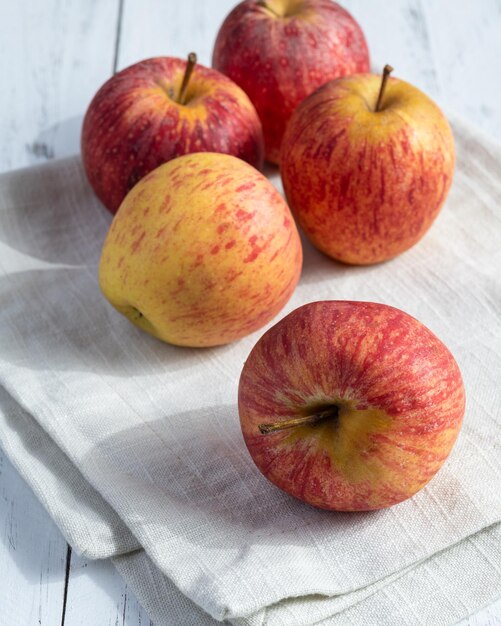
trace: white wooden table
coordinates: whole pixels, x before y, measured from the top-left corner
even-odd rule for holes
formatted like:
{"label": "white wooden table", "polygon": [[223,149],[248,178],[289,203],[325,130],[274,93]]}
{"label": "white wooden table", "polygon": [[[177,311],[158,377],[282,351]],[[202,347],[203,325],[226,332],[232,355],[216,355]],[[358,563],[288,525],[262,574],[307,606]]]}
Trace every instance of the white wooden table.
{"label": "white wooden table", "polygon": [[[209,65],[212,46],[218,27],[236,0],[18,0],[0,0],[0,173],[78,152],[82,116],[94,92],[113,72],[145,57],[160,55],[184,56],[195,49],[202,64]],[[395,66],[395,75],[405,79],[424,90],[448,110],[453,110],[501,141],[501,0],[384,0],[346,0],[342,3],[357,18],[366,34],[374,63],[380,66],[387,62]],[[90,562],[73,555],[59,531],[0,449],[0,626],[100,626],[108,624],[134,626],[149,624],[149,618],[109,562]],[[461,623],[474,626],[501,625],[501,600]]]}

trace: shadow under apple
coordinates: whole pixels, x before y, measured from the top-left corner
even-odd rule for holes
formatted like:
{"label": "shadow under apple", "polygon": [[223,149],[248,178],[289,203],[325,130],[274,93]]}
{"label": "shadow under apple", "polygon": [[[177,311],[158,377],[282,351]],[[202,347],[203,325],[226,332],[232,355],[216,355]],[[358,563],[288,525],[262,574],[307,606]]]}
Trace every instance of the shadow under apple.
{"label": "shadow under apple", "polygon": [[[152,545],[172,541],[177,533],[190,543],[199,544],[207,548],[248,549],[255,543],[280,546],[295,545],[310,546],[323,536],[338,533],[355,536],[358,529],[386,512],[343,513],[316,509],[279,490],[261,474],[250,457],[242,438],[236,404],[214,406],[168,415],[161,419],[148,419],[134,427],[125,429],[97,443],[82,462],[82,467],[112,478],[104,488],[105,497],[140,534],[147,533]],[[116,480],[125,487],[129,480],[131,485],[119,494],[112,482]],[[298,542],[298,528],[306,531]],[[141,510],[147,518],[146,525]]]}
{"label": "shadow under apple", "polygon": [[[0,297],[5,304],[2,311],[4,324],[13,329],[14,333],[3,333],[0,337],[0,351],[4,362],[34,370],[61,372],[87,372],[121,377],[162,376],[175,371],[192,367],[207,355],[208,349],[183,348],[164,343],[138,329],[109,305],[100,292],[97,280],[97,269],[85,267],[32,270],[15,273],[15,281],[10,277],[0,277]],[[225,347],[210,349],[224,351]]]}
{"label": "shadow under apple", "polygon": [[[434,525],[434,533],[426,544],[417,539],[421,531],[404,533],[392,530],[398,513],[398,527],[429,527],[430,519],[440,519],[450,511],[466,510],[472,506],[467,492],[452,472],[444,469],[433,483],[431,497],[428,487],[411,499],[386,510],[354,513],[335,512],[316,509],[282,492],[268,481],[255,466],[243,442],[236,404],[227,404],[171,414],[159,419],[145,419],[143,423],[122,430],[97,443],[82,461],[82,467],[100,478],[102,493],[140,540],[150,556],[163,571],[169,571],[178,549],[193,564],[199,561],[200,549],[206,557],[212,551],[217,558],[213,566],[222,586],[235,567],[241,573],[271,557],[289,566],[291,579],[301,578],[301,555],[335,555],[335,562],[318,564],[326,576],[317,589],[326,589],[331,594],[353,591],[350,581],[351,573],[356,574],[358,588],[406,567],[457,541],[459,536],[444,535]],[[215,577],[201,569],[200,576],[212,585]],[[289,558],[292,550],[297,556],[296,560]]]}

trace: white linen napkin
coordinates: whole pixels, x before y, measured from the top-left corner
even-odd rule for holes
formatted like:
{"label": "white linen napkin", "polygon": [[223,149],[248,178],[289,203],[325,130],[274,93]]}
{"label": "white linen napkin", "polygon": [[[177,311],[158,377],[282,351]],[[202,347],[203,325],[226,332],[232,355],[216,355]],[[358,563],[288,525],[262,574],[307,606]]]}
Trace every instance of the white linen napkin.
{"label": "white linen napkin", "polygon": [[[230,346],[201,350],[175,348],[145,335],[116,313],[99,293],[96,272],[100,249],[112,217],[96,201],[86,183],[78,157],[0,176],[0,287],[2,330],[0,338],[0,443],[77,551],[95,557],[115,556],[114,562],[159,624],[203,624],[226,619],[243,626],[327,623],[424,624],[431,610],[436,624],[451,623],[495,598],[501,587],[500,555],[501,393],[499,382],[501,371],[501,148],[459,122],[454,122],[458,163],[452,192],[438,220],[421,243],[397,259],[375,267],[355,268],[335,264],[305,243],[305,264],[299,287],[280,317],[305,302],[323,299],[374,300],[402,308],[425,323],[448,345],[461,366],[469,400],[462,434],[447,464],[423,491],[410,500],[385,511],[351,514],[318,511],[287,496],[266,481],[253,465],[241,438],[236,405],[237,379],[246,356],[264,329]],[[143,550],[119,556],[141,546]]]}

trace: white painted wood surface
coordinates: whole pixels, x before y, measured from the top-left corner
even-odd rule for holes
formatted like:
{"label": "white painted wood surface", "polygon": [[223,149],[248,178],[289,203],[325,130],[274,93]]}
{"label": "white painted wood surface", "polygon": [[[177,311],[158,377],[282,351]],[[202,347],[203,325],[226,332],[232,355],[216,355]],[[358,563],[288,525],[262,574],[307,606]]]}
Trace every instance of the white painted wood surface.
{"label": "white painted wood surface", "polygon": [[7,626],[29,626],[37,624],[48,626],[61,623],[63,601],[67,547],[65,541],[57,528],[41,505],[32,494],[26,484],[0,450],[0,624]]}
{"label": "white painted wood surface", "polygon": [[78,152],[81,118],[86,106],[93,94],[112,72],[114,67],[119,7],[119,0],[44,0],[40,2],[25,0],[10,2],[1,0],[0,5],[0,75],[4,78],[0,92],[0,171],[16,168],[53,158]]}
{"label": "white painted wood surface", "polygon": [[71,561],[64,626],[153,626],[148,616],[135,597],[134,593],[130,591],[109,560],[91,561],[73,555]]}
{"label": "white painted wood surface", "polygon": [[[0,172],[78,152],[82,115],[95,90],[115,71],[143,58],[158,55],[184,56],[194,49],[203,64],[210,64],[212,47],[219,25],[236,0],[58,0],[1,2],[0,7],[0,73],[3,77],[0,92]],[[443,108],[454,111],[501,141],[501,0],[388,0],[376,3],[372,0],[344,0],[343,4],[357,18],[367,36],[374,66],[379,67],[388,62],[396,68],[394,74],[416,85],[436,99]],[[92,626],[111,625],[136,626],[149,624],[149,618],[109,562],[89,562],[69,553],[61,534],[0,449],[0,626],[30,626],[41,625]],[[501,626],[501,600],[463,621],[461,626]]]}

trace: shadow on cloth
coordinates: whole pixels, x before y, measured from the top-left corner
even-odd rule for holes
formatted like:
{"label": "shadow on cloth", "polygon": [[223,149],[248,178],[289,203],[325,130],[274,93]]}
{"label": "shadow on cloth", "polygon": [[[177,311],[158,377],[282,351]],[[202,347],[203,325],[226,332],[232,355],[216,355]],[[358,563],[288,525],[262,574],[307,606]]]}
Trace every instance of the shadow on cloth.
{"label": "shadow on cloth", "polygon": [[[231,404],[210,407],[171,415],[159,420],[149,420],[104,439],[96,445],[83,461],[83,466],[97,467],[101,475],[110,477],[108,493],[103,494],[116,510],[121,510],[123,518],[146,548],[179,540],[201,545],[208,550],[216,549],[237,550],[237,560],[256,543],[280,546],[297,545],[298,528],[304,529],[302,546],[315,545],[322,535],[336,533],[356,536],[359,528],[385,512],[342,513],[316,509],[279,490],[262,475],[254,464],[246,448],[241,434],[237,405]],[[149,535],[149,541],[143,541],[144,532]]]}
{"label": "shadow on cloth", "polygon": [[[0,180],[0,239],[12,248],[36,258],[53,263],[77,265],[96,265],[112,216],[98,201],[87,182],[79,157],[70,157],[57,161],[58,167],[50,163],[10,173]],[[45,199],[41,207],[41,197]]]}
{"label": "shadow on cloth", "polygon": [[[36,370],[53,371],[80,371],[127,377],[161,373],[167,368],[172,371],[191,367],[202,359],[208,350],[172,346],[156,339],[133,326],[127,319],[120,315],[106,302],[98,287],[96,268],[62,268],[19,272],[13,277],[0,277],[0,297],[3,303],[3,323],[13,331],[2,333],[0,340],[1,358],[9,363]],[[225,347],[210,349],[222,352]]]}

